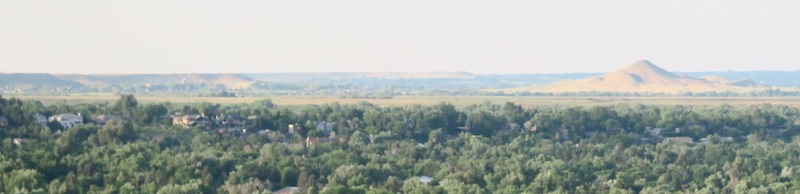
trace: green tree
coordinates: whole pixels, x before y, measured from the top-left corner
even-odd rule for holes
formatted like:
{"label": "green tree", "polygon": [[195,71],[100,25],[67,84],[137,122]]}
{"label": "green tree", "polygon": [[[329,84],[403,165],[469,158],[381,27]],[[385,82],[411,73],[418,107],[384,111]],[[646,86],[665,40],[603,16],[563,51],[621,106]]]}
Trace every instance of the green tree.
{"label": "green tree", "polygon": [[124,121],[110,121],[100,129],[97,134],[98,136],[98,141],[102,144],[106,144],[114,142],[118,142],[123,143],[132,141],[136,139],[136,134],[134,131],[133,126],[130,122]]}
{"label": "green tree", "polygon": [[138,105],[138,101],[136,99],[133,95],[127,94],[129,95],[121,95],[119,99],[115,102],[114,107],[115,110],[122,114],[123,117],[126,118],[130,119],[134,116],[134,112],[136,109]]}
{"label": "green tree", "polygon": [[32,192],[36,193],[44,191],[43,175],[36,170],[32,169],[20,169],[18,170],[13,170],[8,173],[3,175],[3,184],[6,193],[23,193]]}

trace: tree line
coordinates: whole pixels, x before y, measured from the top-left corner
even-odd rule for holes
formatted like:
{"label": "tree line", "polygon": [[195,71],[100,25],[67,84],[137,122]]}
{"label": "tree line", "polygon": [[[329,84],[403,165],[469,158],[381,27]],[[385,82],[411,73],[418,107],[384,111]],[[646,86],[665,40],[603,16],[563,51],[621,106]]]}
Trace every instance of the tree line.
{"label": "tree line", "polygon": [[[794,107],[766,104],[738,107],[723,105],[711,107],[671,106],[651,106],[636,104],[591,107],[551,106],[524,107],[512,103],[494,104],[490,102],[462,107],[447,104],[382,107],[368,103],[283,106],[264,100],[248,104],[228,105],[205,103],[173,104],[168,102],[141,104],[131,95],[123,95],[116,103],[93,103],[44,105],[40,102],[0,98],[0,115],[9,119],[9,126],[0,127],[0,172],[0,193],[266,193],[286,187],[298,187],[301,193],[666,193],[783,193],[800,190],[800,137],[796,136],[800,110]],[[173,126],[169,115],[176,113],[209,115],[232,114],[252,117],[255,123],[242,133],[225,133],[214,130],[219,126],[199,127]],[[36,113],[50,115],[62,113],[81,113],[87,125],[65,129],[38,124],[29,116]],[[92,114],[120,114],[124,121],[100,125],[92,123]],[[691,142],[673,142],[665,140],[674,137],[690,138]],[[335,139],[331,141],[307,142],[327,138]],[[431,177],[431,183],[421,180]]]}

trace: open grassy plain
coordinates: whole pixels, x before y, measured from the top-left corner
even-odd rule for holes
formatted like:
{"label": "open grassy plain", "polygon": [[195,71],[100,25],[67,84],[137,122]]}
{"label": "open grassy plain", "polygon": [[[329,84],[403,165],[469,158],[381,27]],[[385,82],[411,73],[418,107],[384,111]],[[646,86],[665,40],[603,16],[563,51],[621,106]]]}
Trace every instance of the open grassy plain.
{"label": "open grassy plain", "polygon": [[[487,101],[497,104],[512,102],[526,107],[547,105],[570,106],[585,106],[610,105],[623,103],[667,106],[676,105],[703,106],[717,106],[723,104],[742,107],[754,104],[769,103],[800,107],[800,97],[527,97],[505,96],[404,96],[385,99],[342,98],[334,96],[282,96],[260,97],[192,97],[168,96],[135,96],[140,103],[168,102],[180,104],[185,103],[207,102],[225,104],[235,104],[250,103],[260,100],[270,99],[274,103],[280,105],[298,105],[331,103],[350,104],[366,102],[383,106],[401,106],[418,104],[425,105],[435,104],[441,102],[447,102],[460,107],[483,103]],[[45,104],[64,103],[73,104],[82,103],[115,102],[119,96],[109,95],[83,95],[61,96],[23,96],[7,95],[6,97],[15,97],[26,100],[38,100]]]}

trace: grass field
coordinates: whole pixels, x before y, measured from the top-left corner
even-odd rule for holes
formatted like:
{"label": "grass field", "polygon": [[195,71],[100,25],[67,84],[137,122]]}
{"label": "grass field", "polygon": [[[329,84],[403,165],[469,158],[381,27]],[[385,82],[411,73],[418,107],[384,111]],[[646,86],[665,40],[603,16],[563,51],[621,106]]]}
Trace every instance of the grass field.
{"label": "grass field", "polygon": [[[780,104],[789,106],[800,107],[800,97],[669,97],[541,97],[465,96],[426,96],[422,97],[414,96],[395,97],[391,99],[348,99],[331,96],[289,96],[224,98],[220,97],[188,97],[166,96],[136,96],[137,100],[141,103],[166,102],[177,103],[186,103],[205,102],[225,104],[234,104],[251,103],[258,100],[271,99],[276,105],[298,105],[331,103],[350,104],[366,102],[383,106],[399,106],[419,104],[426,105],[435,104],[441,102],[447,102],[460,107],[483,103],[487,101],[497,104],[512,102],[527,107],[544,105],[577,106],[609,105],[623,103],[637,103],[651,105],[668,105],[715,106],[725,103],[734,106],[744,106],[763,103]],[[26,100],[38,100],[47,105],[61,102],[70,104],[108,102],[113,104],[119,97],[111,95],[50,96],[17,96],[11,95],[4,98],[15,97]]]}

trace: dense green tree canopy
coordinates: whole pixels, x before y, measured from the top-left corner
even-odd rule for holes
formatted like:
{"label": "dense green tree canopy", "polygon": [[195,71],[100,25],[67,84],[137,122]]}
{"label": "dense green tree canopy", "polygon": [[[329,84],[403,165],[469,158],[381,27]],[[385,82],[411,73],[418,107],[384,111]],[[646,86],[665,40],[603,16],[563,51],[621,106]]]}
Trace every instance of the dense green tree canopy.
{"label": "dense green tree canopy", "polygon": [[[498,105],[487,102],[461,108],[445,103],[429,106],[384,107],[365,103],[348,105],[328,104],[301,106],[280,106],[267,101],[239,105],[150,103],[140,105],[133,96],[124,95],[113,105],[100,103],[43,105],[39,102],[0,98],[0,114],[9,119],[10,125],[0,129],[0,193],[266,193],[286,187],[296,187],[303,193],[668,193],[784,193],[800,190],[800,137],[797,132],[800,121],[800,110],[793,107],[765,104],[740,107],[647,106],[635,104],[589,107],[562,107],[558,106],[524,107],[509,103]],[[67,112],[79,112],[86,117],[115,112],[132,115],[122,121],[112,121],[101,125],[90,120],[83,126],[64,129],[54,125],[39,125],[31,118],[34,113],[49,115]],[[207,127],[172,125],[170,114],[177,113],[204,113],[211,118]],[[225,114],[251,118],[253,123],[242,129],[230,130],[213,122],[215,116]],[[289,130],[289,124],[300,126],[299,130]]]}

